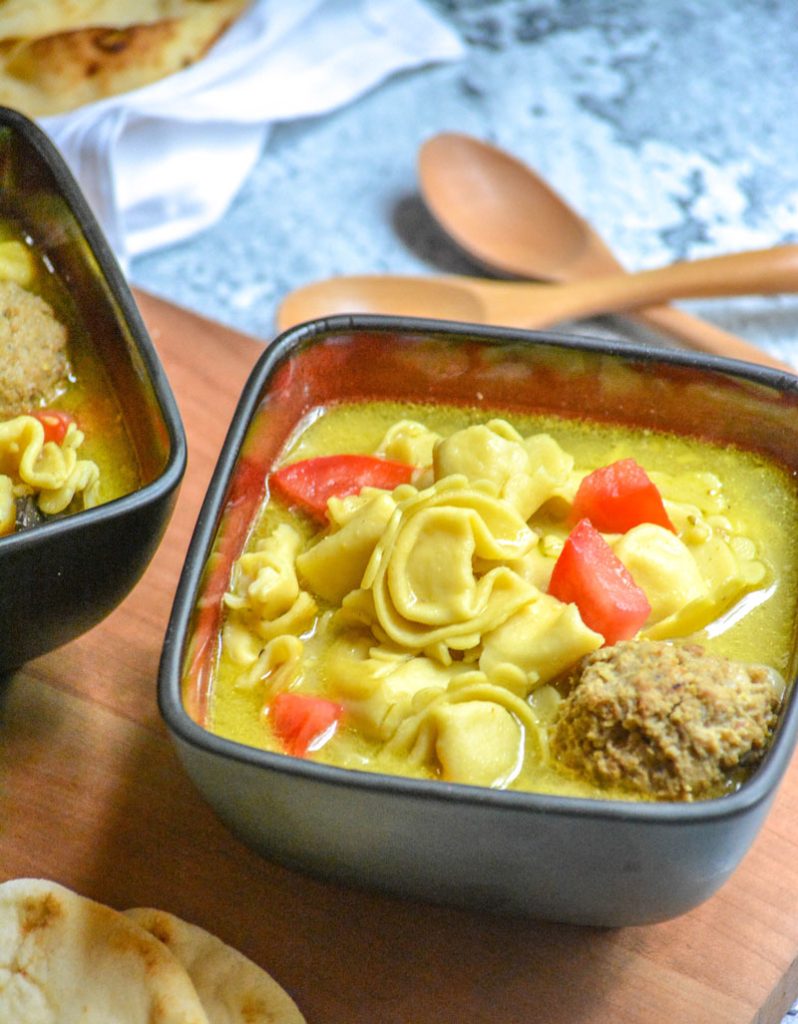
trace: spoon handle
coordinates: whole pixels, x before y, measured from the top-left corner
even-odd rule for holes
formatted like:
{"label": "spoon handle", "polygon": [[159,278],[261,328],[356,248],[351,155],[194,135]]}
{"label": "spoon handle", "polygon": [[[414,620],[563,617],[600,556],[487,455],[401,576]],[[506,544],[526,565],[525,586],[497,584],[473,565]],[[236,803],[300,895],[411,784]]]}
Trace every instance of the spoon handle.
{"label": "spoon handle", "polygon": [[627,315],[661,333],[676,339],[695,350],[772,367],[786,372],[795,373],[795,368],[771,355],[758,346],[749,342],[706,321],[674,307],[662,305],[636,310]]}
{"label": "spoon handle", "polygon": [[492,283],[490,288],[475,285],[485,303],[487,317],[495,321],[530,327],[547,327],[559,321],[611,312],[641,308],[679,298],[712,297],[724,295],[798,293],[798,245],[783,245],[764,250],[752,251],[675,264],[662,268],[630,274],[621,273],[559,285],[540,286],[514,283]]}

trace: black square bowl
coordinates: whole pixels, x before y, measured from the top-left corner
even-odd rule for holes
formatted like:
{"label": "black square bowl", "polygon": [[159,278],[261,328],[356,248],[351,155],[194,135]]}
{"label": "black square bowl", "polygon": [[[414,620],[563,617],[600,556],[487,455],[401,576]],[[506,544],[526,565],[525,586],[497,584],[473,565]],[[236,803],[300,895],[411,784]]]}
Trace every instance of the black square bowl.
{"label": "black square bowl", "polygon": [[37,126],[14,111],[0,108],[0,217],[13,221],[66,289],[117,405],[138,463],[138,488],[103,504],[0,538],[0,671],[7,671],[88,631],[118,605],[140,578],[158,545],[172,512],[186,462],[185,433],[171,389],[127,284],[81,192],[56,149]]}
{"label": "black square bowl", "polygon": [[241,549],[264,492],[251,484],[253,464],[261,481],[298,422],[313,408],[345,400],[386,399],[447,403],[579,417],[701,437],[758,451],[798,474],[798,381],[790,374],[714,357],[591,340],[422,320],[345,316],[305,324],[286,333],[264,352],[243,392],[198,520],[176,596],[159,672],[160,710],[189,776],[229,828],[264,856],[317,876],[409,897],[582,924],[614,926],[655,922],[677,916],[709,898],[736,868],[760,828],[794,750],[798,717],[794,688],[789,690],[770,749],[757,771],[733,794],[692,803],[600,800],[501,790],[347,770],[257,749],[215,735],[204,727],[213,650],[193,644],[199,621],[207,637],[220,622],[221,579]]}

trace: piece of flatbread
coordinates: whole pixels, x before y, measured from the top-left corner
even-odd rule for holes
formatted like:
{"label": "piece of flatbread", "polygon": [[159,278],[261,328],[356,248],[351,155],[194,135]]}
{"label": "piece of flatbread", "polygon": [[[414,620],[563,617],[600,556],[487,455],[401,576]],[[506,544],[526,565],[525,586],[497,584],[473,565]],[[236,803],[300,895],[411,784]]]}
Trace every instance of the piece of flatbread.
{"label": "piece of flatbread", "polygon": [[193,981],[211,1024],[305,1024],[303,1016],[287,993],[260,967],[241,953],[199,927],[166,912],[148,908],[134,908],[123,913],[162,942],[181,963]]}
{"label": "piece of flatbread", "polygon": [[0,42],[0,103],[35,118],[66,112],[87,104],[149,85],[194,63],[202,57],[252,0],[204,0],[180,16],[117,26],[95,26],[26,38],[10,39]]}
{"label": "piece of flatbread", "polygon": [[79,895],[51,881],[36,879],[16,879],[0,884],[0,1021],[16,1024],[158,1024],[210,1024],[199,997],[183,965],[157,938],[126,915]]}
{"label": "piece of flatbread", "polygon": [[218,6],[219,0],[0,0],[0,40],[13,39],[33,39],[91,27],[122,28],[174,18],[182,18],[200,9]]}

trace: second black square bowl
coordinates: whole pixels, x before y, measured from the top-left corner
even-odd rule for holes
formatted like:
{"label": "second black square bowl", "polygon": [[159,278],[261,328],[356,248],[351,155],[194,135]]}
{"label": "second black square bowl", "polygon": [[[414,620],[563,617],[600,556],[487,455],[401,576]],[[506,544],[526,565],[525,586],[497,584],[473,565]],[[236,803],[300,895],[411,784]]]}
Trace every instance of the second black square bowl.
{"label": "second black square bowl", "polygon": [[171,516],[186,463],[186,441],[181,418],[168,381],[127,284],[106,241],[79,188],[56,149],[37,126],[14,111],[0,108],[0,220],[24,239],[36,261],[58,285],[68,305],[72,335],[80,334],[87,372],[102,383],[104,405],[121,419],[129,450],[131,484],[103,504],[47,519],[41,524],[0,537],[0,671],[9,670],[86,632],[111,612],[137,583],[152,558]]}

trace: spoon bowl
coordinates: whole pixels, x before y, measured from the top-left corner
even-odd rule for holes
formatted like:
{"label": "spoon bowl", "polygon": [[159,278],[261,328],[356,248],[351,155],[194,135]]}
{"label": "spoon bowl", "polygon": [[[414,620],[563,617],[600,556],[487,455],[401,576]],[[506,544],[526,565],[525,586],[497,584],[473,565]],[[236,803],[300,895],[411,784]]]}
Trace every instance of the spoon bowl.
{"label": "spoon bowl", "polygon": [[484,322],[486,313],[484,301],[466,278],[432,278],[383,275],[337,276],[312,283],[291,292],[282,302],[277,312],[277,326],[281,332],[299,323],[335,315],[356,312],[386,313],[399,316],[423,316],[455,321]]}
{"label": "spoon bowl", "polygon": [[[601,236],[543,180],[531,168],[503,150],[472,137],[457,133],[441,133],[427,140],[420,149],[418,163],[421,190],[427,206],[443,230],[455,240],[460,247],[488,269],[506,275],[560,282],[579,281],[624,270]],[[699,350],[754,362],[774,363],[762,350],[733,334],[675,307],[654,306],[634,311],[633,316],[648,327]]]}
{"label": "spoon bowl", "polygon": [[439,225],[464,250],[486,268],[510,275],[553,281],[568,281],[609,274],[623,269],[599,235],[549,185],[526,165],[510,154],[477,139],[457,133],[440,133],[421,145],[418,160],[419,179],[424,200]]}

